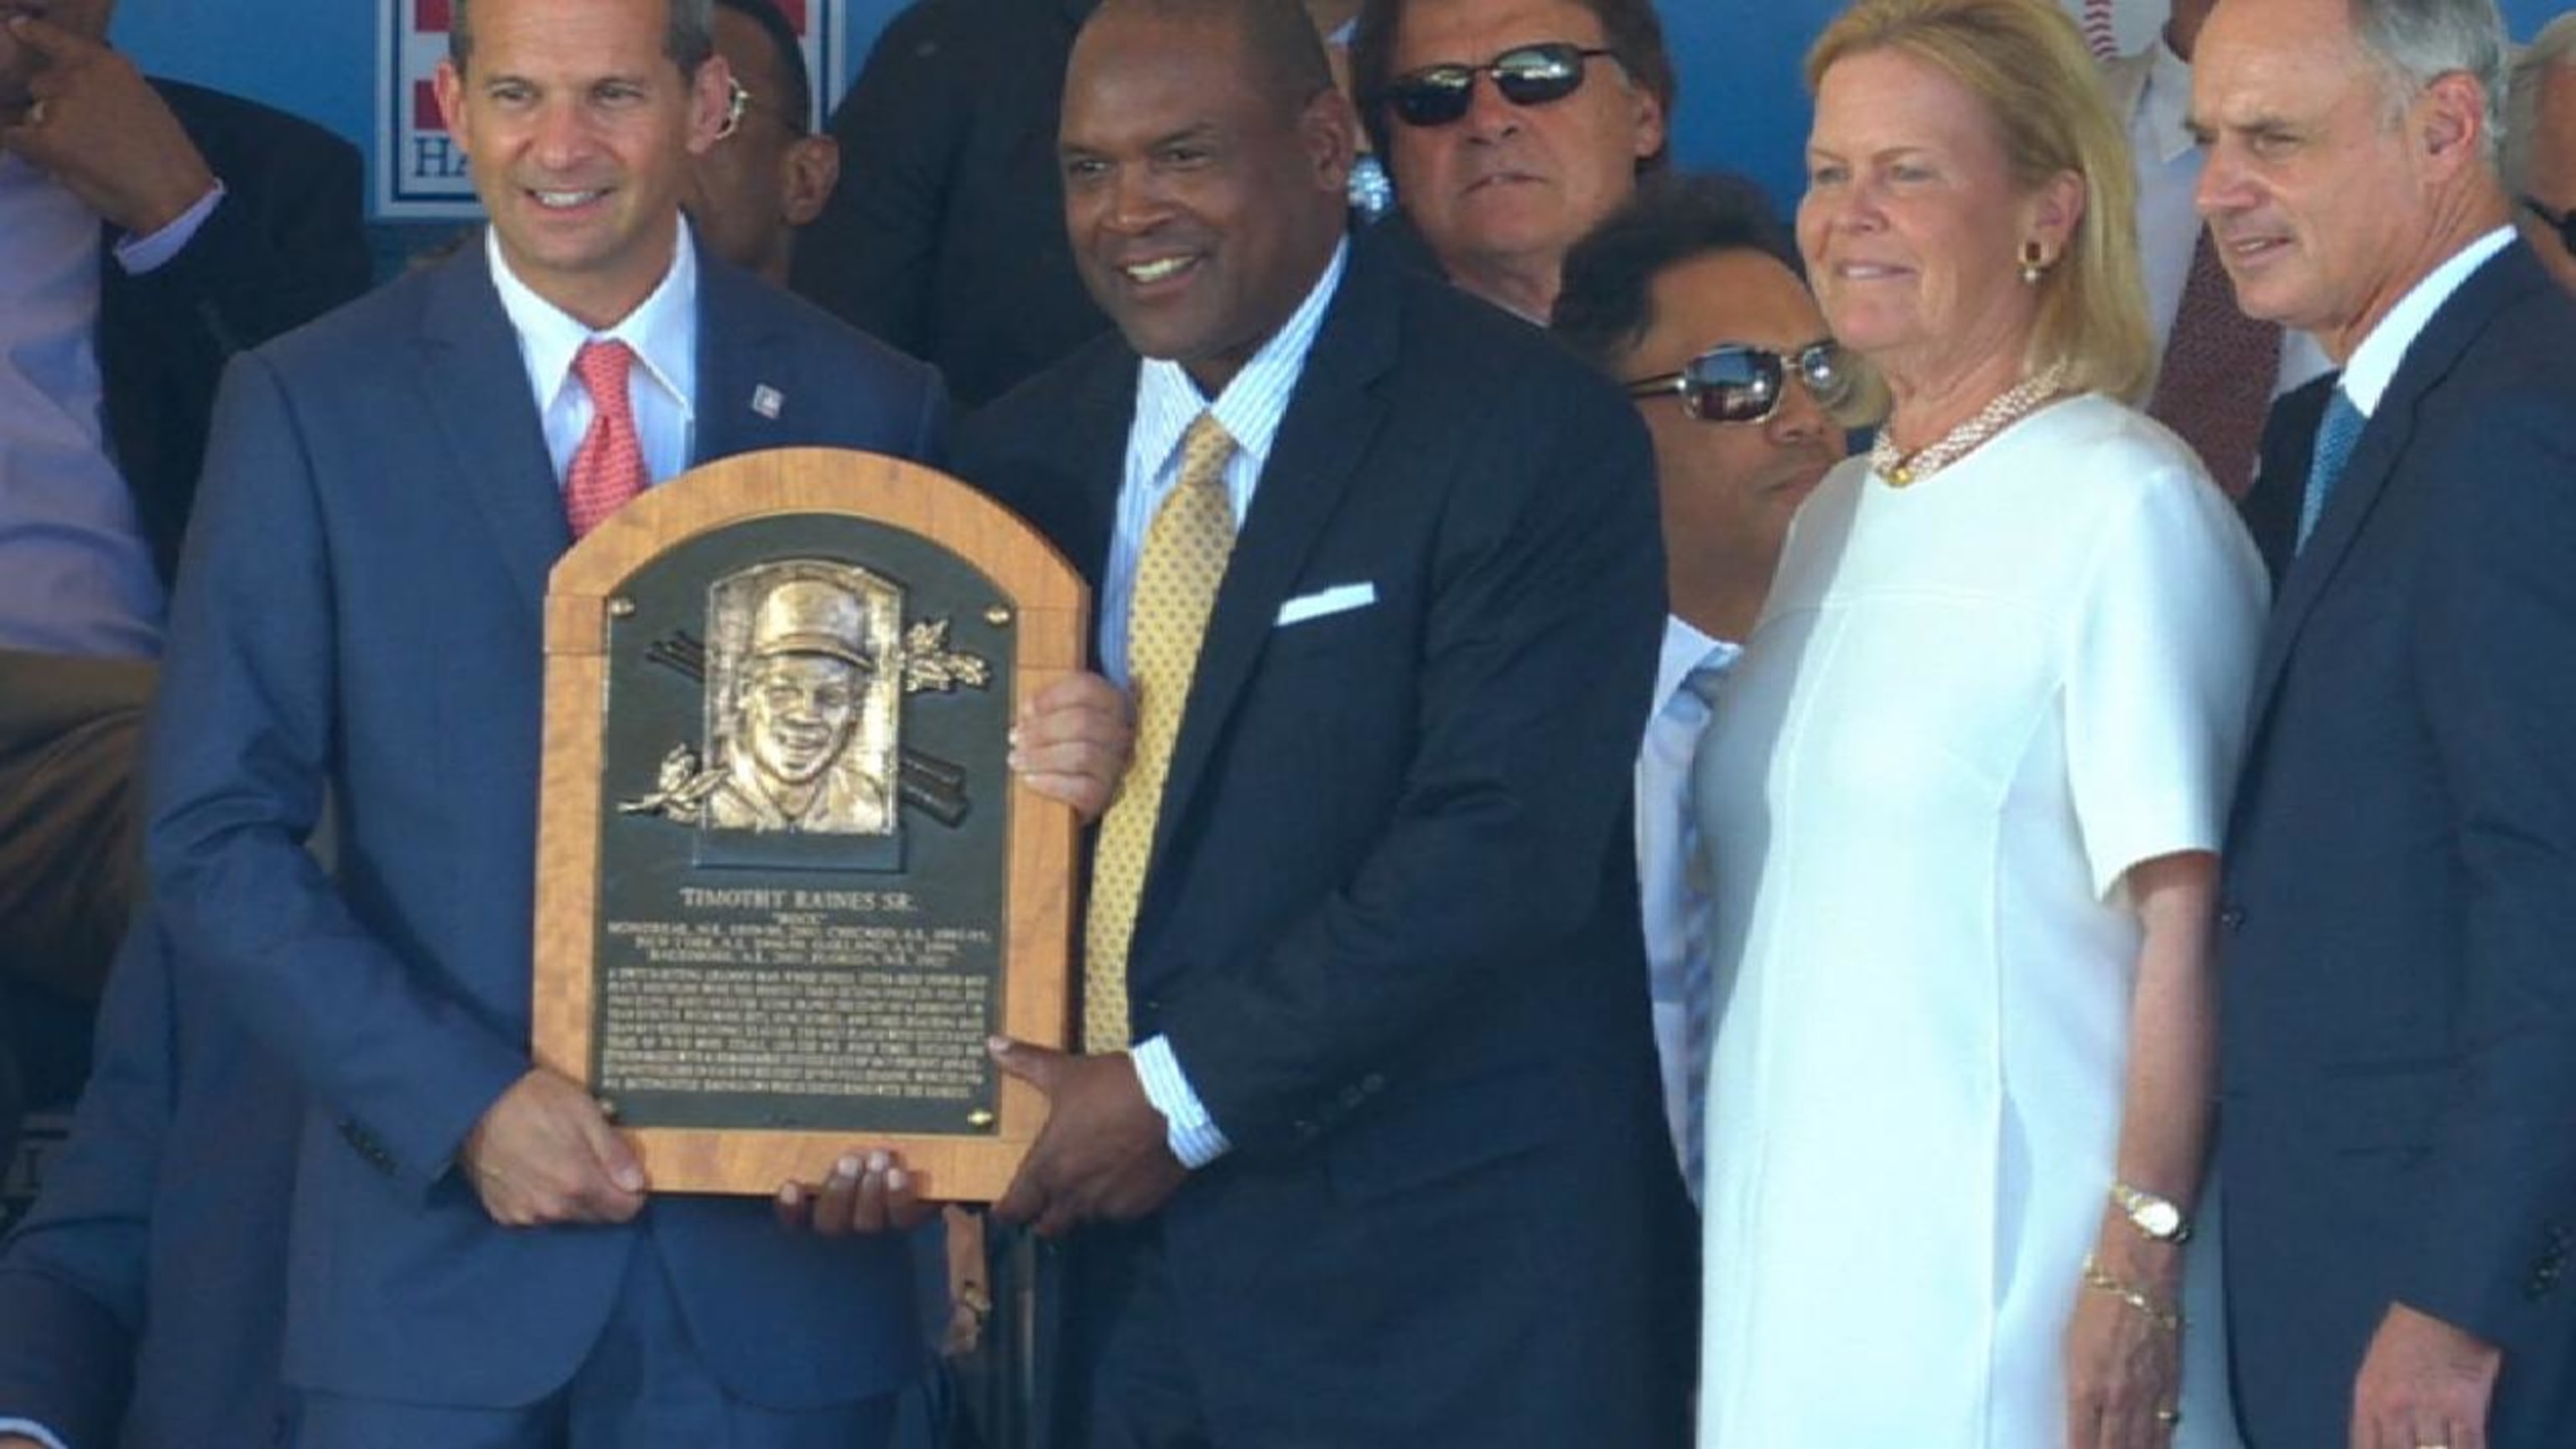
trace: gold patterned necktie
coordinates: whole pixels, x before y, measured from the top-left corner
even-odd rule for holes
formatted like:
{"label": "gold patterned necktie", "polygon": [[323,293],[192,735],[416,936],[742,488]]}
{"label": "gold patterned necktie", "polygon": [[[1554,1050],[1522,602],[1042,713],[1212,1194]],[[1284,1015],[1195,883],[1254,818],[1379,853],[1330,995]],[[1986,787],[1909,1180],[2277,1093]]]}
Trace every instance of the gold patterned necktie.
{"label": "gold patterned necktie", "polygon": [[1119,796],[1104,817],[1094,856],[1085,941],[1083,1044],[1086,1053],[1122,1051],[1130,1042],[1127,972],[1129,950],[1165,785],[1207,622],[1234,543],[1235,521],[1223,474],[1237,444],[1210,411],[1193,422],[1184,438],[1179,482],[1158,507],[1141,548],[1130,605],[1127,664],[1138,716],[1132,758]]}

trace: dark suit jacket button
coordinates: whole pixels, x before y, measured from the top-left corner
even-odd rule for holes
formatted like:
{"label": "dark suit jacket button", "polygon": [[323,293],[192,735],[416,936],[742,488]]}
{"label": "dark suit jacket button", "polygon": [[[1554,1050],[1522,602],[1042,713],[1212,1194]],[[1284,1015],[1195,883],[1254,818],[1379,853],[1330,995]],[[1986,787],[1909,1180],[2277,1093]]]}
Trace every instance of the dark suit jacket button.
{"label": "dark suit jacket button", "polygon": [[1359,1083],[1362,1093],[1373,1095],[1383,1090],[1386,1084],[1384,1076],[1377,1073],[1370,1073]]}
{"label": "dark suit jacket button", "polygon": [[2222,908],[2218,914],[2218,921],[2222,928],[2231,932],[2241,929],[2247,918],[2245,910],[2241,906],[2230,905]]}
{"label": "dark suit jacket button", "polygon": [[1338,1096],[1339,1104],[1346,1109],[1356,1109],[1365,1101],[1367,1094],[1361,1086],[1355,1084],[1344,1089]]}

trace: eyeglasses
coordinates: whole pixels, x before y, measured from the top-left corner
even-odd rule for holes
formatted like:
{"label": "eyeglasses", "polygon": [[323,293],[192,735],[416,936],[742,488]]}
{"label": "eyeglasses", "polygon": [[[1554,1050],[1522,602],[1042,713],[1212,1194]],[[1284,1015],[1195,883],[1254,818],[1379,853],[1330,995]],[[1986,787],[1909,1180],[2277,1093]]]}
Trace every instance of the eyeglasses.
{"label": "eyeglasses", "polygon": [[2536,199],[2526,195],[2520,198],[2522,205],[2540,219],[2556,233],[2562,244],[2572,255],[2576,255],[2576,210],[2555,213]]}
{"label": "eyeglasses", "polygon": [[1391,80],[1383,95],[1394,115],[1410,126],[1426,128],[1450,124],[1462,118],[1470,108],[1477,75],[1491,75],[1498,92],[1515,106],[1535,106],[1558,101],[1575,92],[1584,83],[1587,59],[1615,55],[1610,49],[1546,41],[1509,49],[1484,66],[1453,62],[1424,67]]}
{"label": "eyeglasses", "polygon": [[1822,408],[1832,409],[1849,397],[1855,381],[1847,354],[1831,340],[1820,340],[1789,353],[1738,343],[1720,343],[1690,360],[1681,370],[1629,381],[1625,386],[1631,398],[1646,399],[1678,394],[1688,415],[1699,421],[1726,424],[1764,423],[1776,413],[1792,373]]}
{"label": "eyeglasses", "polygon": [[737,78],[728,77],[729,91],[725,117],[716,135],[720,141],[737,133],[746,115],[754,113],[768,114],[778,121],[792,136],[800,138],[809,133],[804,121],[777,108],[760,103],[755,95]]}

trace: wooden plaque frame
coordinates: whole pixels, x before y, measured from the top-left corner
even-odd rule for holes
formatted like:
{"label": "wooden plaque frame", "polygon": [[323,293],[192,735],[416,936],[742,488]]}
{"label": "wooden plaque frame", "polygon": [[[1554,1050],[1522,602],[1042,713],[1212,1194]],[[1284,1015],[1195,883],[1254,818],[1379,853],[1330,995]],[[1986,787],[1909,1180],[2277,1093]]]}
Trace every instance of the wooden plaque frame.
{"label": "wooden plaque frame", "polygon": [[[1045,682],[1083,667],[1089,596],[1073,568],[1025,522],[965,484],[924,466],[880,455],[805,447],[744,455],[706,465],[648,490],[575,545],[553,569],[545,608],[546,689],[533,1010],[536,1061],[590,1088],[600,1001],[595,948],[602,900],[603,772],[612,610],[636,572],[682,543],[733,525],[785,513],[857,516],[919,536],[979,569],[1015,602],[1014,655],[1004,719]],[[928,1199],[983,1202],[1000,1196],[1044,1121],[1047,1103],[1033,1087],[1002,1075],[994,1127],[957,1135],[676,1127],[627,1128],[655,1191],[772,1196],[785,1181],[820,1183],[838,1158],[854,1148],[898,1149]],[[1002,966],[1000,1030],[1051,1048],[1066,1044],[1074,821],[1072,810],[1011,780],[1003,901],[1008,951]]]}

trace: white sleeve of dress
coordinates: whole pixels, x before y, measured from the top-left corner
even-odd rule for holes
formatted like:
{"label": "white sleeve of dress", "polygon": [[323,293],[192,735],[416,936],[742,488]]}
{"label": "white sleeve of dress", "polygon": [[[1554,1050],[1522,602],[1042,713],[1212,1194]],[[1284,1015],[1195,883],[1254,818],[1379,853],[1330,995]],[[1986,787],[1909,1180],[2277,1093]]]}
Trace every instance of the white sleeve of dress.
{"label": "white sleeve of dress", "polygon": [[2145,477],[2089,486],[2116,486],[2127,495],[2102,533],[2087,581],[2072,613],[2063,707],[2071,794],[2096,893],[2109,898],[2132,866],[2166,854],[2219,848],[2244,740],[2245,718],[2269,591],[2259,556],[2227,500],[2187,458],[2172,456],[2157,445],[2118,450]]}

